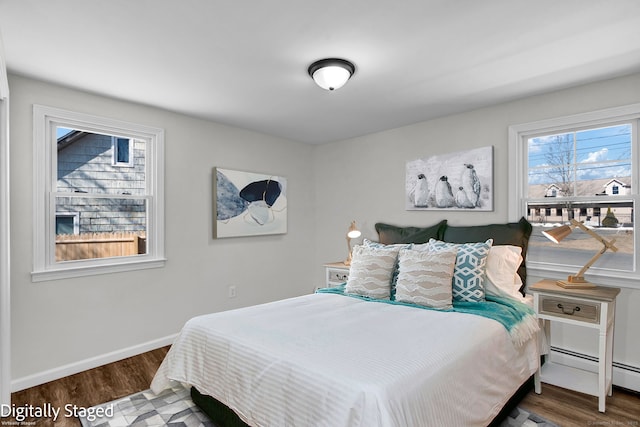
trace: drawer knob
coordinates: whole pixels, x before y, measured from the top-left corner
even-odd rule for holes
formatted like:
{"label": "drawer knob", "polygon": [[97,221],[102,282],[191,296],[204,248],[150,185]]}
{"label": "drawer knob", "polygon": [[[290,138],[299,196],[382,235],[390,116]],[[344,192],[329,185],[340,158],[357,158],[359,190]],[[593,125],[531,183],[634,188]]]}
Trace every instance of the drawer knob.
{"label": "drawer knob", "polygon": [[572,315],[576,312],[578,312],[580,311],[580,307],[578,306],[574,306],[574,308],[569,311],[566,309],[565,308],[562,304],[558,303],[557,306],[557,308],[561,309],[563,313],[564,314],[568,315]]}

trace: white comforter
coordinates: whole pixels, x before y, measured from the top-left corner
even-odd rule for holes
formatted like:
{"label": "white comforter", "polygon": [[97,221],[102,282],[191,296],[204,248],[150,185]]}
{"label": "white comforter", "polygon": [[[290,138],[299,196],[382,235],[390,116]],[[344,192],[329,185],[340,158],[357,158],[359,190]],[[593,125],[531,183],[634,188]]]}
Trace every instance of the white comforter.
{"label": "white comforter", "polygon": [[515,347],[504,327],[496,321],[474,315],[430,310],[371,302],[334,294],[313,294],[261,305],[196,317],[187,323],[171,348],[153,380],[151,388],[156,393],[168,387],[171,379],[195,386],[201,393],[212,396],[233,409],[246,423],[256,426],[350,426],[399,426],[486,426],[515,391],[538,367],[539,354],[535,338],[521,347]]}

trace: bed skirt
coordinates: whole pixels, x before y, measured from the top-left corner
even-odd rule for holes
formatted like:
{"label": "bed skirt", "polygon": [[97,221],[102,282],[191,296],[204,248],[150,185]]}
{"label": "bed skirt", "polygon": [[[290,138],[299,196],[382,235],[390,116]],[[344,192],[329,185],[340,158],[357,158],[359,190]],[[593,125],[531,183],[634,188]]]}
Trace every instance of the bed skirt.
{"label": "bed skirt", "polygon": [[228,407],[211,396],[201,394],[195,387],[191,387],[191,397],[193,401],[214,423],[220,427],[249,427],[246,423],[242,421],[236,413]]}
{"label": "bed skirt", "polygon": [[[191,387],[191,396],[194,403],[215,423],[220,427],[250,427],[240,419],[236,413],[225,405],[214,398],[200,393],[195,387]],[[534,382],[532,376],[521,386],[505,405],[503,408],[489,425],[489,427],[498,427],[503,420],[517,407],[519,403],[533,388]]]}

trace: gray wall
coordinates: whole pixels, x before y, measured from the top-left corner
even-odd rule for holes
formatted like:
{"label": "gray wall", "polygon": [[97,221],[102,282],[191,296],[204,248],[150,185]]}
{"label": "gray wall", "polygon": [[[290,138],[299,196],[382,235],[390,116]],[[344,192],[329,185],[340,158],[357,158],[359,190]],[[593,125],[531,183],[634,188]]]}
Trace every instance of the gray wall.
{"label": "gray wall", "polygon": [[[316,176],[316,216],[318,239],[314,276],[318,284],[324,279],[322,263],[343,260],[346,255],[345,234],[351,221],[355,219],[363,232],[363,238],[376,239],[374,224],[378,222],[417,226],[431,225],[446,217],[451,225],[468,225],[507,222],[508,218],[508,126],[523,123],[640,102],[640,73],[627,77],[595,83],[427,121],[396,129],[317,147],[314,153]],[[406,211],[404,207],[405,165],[407,161],[434,155],[494,145],[494,212],[472,212]],[[632,331],[640,322],[640,287],[635,290],[623,289],[618,301],[614,356],[616,361],[640,367],[640,342]],[[592,355],[598,354],[597,340],[592,331],[584,328],[553,328],[553,345]],[[535,283],[536,277],[530,277],[528,282]]]}
{"label": "gray wall", "polygon": [[[303,144],[246,131],[151,108],[80,92],[10,74],[11,102],[11,229],[12,379],[17,380],[75,364],[175,334],[191,316],[264,302],[312,292],[314,287],[311,275],[313,259],[309,252],[315,239],[312,159],[313,147]],[[127,121],[165,129],[166,268],[36,283],[31,283],[32,259],[32,175],[32,104],[39,104]],[[214,166],[274,174],[288,178],[288,234],[280,235],[213,240],[212,235],[212,170]],[[236,285],[237,297],[229,300],[227,288]]]}

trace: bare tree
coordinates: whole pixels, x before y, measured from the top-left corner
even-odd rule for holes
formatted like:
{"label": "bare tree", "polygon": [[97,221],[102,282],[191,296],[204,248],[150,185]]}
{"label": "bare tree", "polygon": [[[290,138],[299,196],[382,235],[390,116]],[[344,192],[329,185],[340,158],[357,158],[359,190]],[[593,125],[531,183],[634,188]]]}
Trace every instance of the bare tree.
{"label": "bare tree", "polygon": [[[575,166],[578,160],[574,158],[575,152],[572,134],[563,134],[553,136],[546,149],[545,158],[546,162],[549,166],[546,173],[551,182],[555,183],[559,190],[559,196],[570,196],[574,195],[574,187]],[[567,219],[570,220],[574,218],[573,204],[569,201],[564,201],[562,204],[567,213]]]}
{"label": "bare tree", "polygon": [[546,172],[547,177],[558,186],[559,190],[561,196],[572,196],[574,193],[574,179],[576,159],[574,159],[574,144],[570,134],[554,135],[546,148],[545,157],[546,162],[549,166]]}

